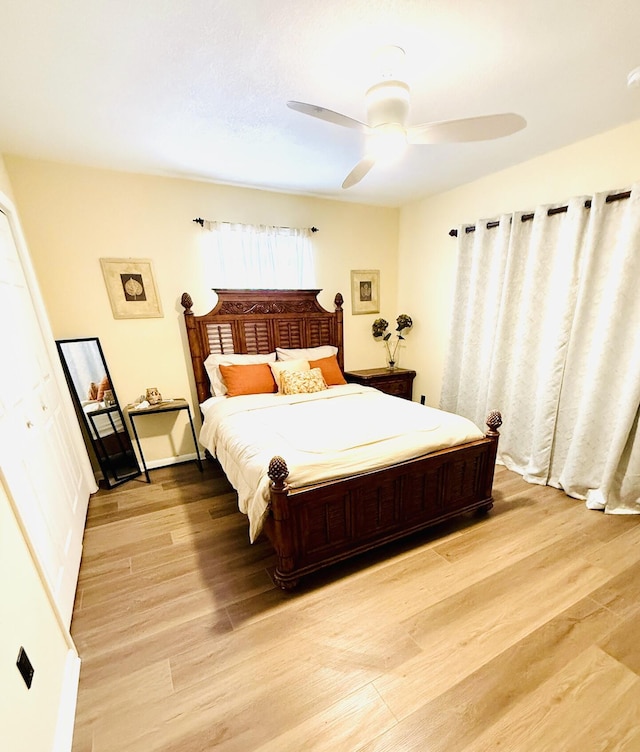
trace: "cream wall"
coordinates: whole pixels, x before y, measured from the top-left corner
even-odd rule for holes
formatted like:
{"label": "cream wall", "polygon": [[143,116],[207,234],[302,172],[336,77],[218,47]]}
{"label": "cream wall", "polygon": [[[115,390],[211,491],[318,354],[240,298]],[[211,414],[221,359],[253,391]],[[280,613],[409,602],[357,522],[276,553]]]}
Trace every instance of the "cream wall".
{"label": "cream wall", "polygon": [[0,154],[0,192],[4,193],[7,196],[13,201],[14,197],[13,196],[12,189],[8,174],[5,167],[4,160],[2,154]]}
{"label": "cream wall", "polygon": [[489,219],[506,212],[534,209],[536,205],[561,202],[572,196],[625,189],[640,178],[640,120],[625,126],[547,154],[448,192],[402,207],[400,218],[398,297],[401,307],[413,316],[416,323],[408,341],[404,362],[418,370],[413,392],[415,400],[424,393],[429,404],[438,406],[449,330],[456,262],[456,239],[449,236],[449,230],[480,218]]}
{"label": "cream wall", "polygon": [[[345,364],[347,368],[371,367],[385,363],[381,346],[371,338],[370,325],[375,315],[351,316],[350,269],[379,269],[381,273],[381,312],[393,316],[396,309],[398,232],[399,210],[362,205],[163,177],[139,175],[53,163],[5,155],[5,161],[55,338],[99,336],[120,401],[126,403],[135,399],[149,386],[157,386],[164,396],[185,396],[194,401],[180,302],[182,291],[188,291],[194,300],[194,313],[207,313],[216,300],[202,274],[202,228],[191,220],[197,217],[247,223],[320,228],[313,236],[320,301],[331,310],[336,292],[341,292],[345,301]],[[162,319],[114,320],[98,262],[101,257],[152,258],[164,314]],[[184,416],[154,416],[155,423],[138,421],[147,460],[160,461],[194,451]]]}

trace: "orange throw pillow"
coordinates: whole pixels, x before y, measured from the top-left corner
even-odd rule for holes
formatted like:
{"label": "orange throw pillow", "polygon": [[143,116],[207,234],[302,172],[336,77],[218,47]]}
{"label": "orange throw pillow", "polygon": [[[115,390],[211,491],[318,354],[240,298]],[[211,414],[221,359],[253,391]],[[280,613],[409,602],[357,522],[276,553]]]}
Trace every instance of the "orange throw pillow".
{"label": "orange throw pillow", "polygon": [[332,356],[313,361],[309,361],[310,368],[320,368],[327,386],[336,385],[341,385],[347,383],[341,370],[338,364],[336,356],[332,354]]}
{"label": "orange throw pillow", "polygon": [[220,372],[227,388],[227,396],[230,397],[250,394],[269,393],[276,392],[277,388],[270,367],[266,362],[261,364],[237,365],[219,365]]}

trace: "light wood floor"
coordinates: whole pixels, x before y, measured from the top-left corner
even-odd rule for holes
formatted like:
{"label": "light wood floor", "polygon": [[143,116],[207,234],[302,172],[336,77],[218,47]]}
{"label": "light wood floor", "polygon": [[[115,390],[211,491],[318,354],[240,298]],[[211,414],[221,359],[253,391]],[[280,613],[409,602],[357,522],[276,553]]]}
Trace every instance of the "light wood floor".
{"label": "light wood floor", "polygon": [[275,588],[268,573],[274,562],[267,542],[249,545],[245,518],[236,511],[235,497],[220,471],[209,464],[203,476],[192,463],[151,472],[152,485],[137,480],[91,499],[72,633],[83,661],[73,752],[318,752],[427,752],[640,750],[640,517],[603,515],[553,489],[529,485],[500,467],[496,473],[494,510],[485,518],[468,518],[302,580],[299,591],[290,595]]}

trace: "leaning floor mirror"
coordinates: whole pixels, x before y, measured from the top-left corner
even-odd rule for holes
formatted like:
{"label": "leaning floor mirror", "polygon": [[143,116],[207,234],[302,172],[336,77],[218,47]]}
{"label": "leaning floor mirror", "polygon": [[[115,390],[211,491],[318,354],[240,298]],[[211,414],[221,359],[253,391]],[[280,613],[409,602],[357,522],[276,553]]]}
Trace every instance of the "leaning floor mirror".
{"label": "leaning floor mirror", "polygon": [[125,426],[123,416],[98,338],[56,340],[63,368],[86,438],[90,443],[103,476],[105,484],[109,489],[142,474],[128,433]]}

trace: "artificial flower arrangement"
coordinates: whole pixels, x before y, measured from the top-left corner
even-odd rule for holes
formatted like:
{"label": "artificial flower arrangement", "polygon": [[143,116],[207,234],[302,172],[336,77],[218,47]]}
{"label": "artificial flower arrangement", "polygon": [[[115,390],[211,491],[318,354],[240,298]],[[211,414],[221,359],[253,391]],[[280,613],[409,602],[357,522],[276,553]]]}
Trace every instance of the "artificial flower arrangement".
{"label": "artificial flower arrangement", "polygon": [[[396,320],[396,326],[395,335],[391,331],[387,331],[389,324],[385,319],[381,318],[376,319],[372,325],[372,333],[375,339],[381,338],[385,345],[387,353],[387,359],[390,368],[394,368],[396,361],[396,354],[400,341],[405,339],[402,333],[411,328],[413,324],[411,317],[406,314],[400,314]],[[390,340],[395,336],[395,341]]]}

